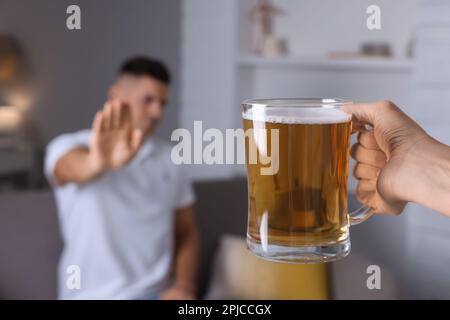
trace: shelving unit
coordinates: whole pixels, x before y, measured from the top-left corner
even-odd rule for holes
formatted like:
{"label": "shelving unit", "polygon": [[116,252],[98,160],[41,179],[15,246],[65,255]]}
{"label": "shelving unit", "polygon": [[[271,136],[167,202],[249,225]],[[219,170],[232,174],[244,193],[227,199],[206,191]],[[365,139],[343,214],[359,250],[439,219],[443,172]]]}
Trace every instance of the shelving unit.
{"label": "shelving unit", "polygon": [[290,67],[308,69],[336,70],[375,71],[404,72],[408,73],[411,72],[414,64],[411,59],[377,58],[341,58],[339,59],[335,58],[301,57],[291,56],[272,58],[268,58],[248,55],[238,57],[236,62],[238,66],[265,67]]}

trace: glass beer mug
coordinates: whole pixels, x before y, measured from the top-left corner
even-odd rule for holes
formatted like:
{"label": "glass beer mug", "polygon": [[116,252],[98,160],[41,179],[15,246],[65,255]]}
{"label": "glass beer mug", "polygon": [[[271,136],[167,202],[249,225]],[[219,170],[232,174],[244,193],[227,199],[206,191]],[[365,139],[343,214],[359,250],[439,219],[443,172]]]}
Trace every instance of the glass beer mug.
{"label": "glass beer mug", "polygon": [[340,99],[261,99],[243,101],[242,106],[242,114],[246,140],[245,147],[248,184],[248,212],[247,245],[250,251],[257,256],[271,260],[298,263],[313,263],[337,260],[349,254],[350,249],[349,226],[357,224],[367,219],[372,213],[372,209],[363,207],[351,213],[347,210],[347,188],[349,149],[352,128],[351,115],[344,112],[341,107],[352,102]]}

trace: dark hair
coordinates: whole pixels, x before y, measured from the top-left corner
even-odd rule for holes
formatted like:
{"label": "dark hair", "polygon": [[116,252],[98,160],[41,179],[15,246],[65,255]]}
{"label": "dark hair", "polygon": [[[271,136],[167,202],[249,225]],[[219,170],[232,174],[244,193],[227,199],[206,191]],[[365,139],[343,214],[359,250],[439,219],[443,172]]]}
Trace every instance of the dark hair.
{"label": "dark hair", "polygon": [[149,76],[150,77],[158,80],[166,84],[170,84],[170,74],[168,68],[160,61],[156,59],[148,57],[142,56],[138,56],[127,59],[121,66],[119,71],[119,75],[145,76]]}

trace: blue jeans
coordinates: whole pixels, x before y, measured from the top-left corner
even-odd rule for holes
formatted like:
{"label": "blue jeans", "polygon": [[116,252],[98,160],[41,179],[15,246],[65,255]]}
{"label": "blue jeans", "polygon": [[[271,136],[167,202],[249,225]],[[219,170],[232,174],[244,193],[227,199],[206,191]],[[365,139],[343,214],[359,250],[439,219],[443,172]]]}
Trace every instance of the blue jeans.
{"label": "blue jeans", "polygon": [[160,297],[162,291],[158,291],[160,292],[150,292],[145,294],[138,298],[136,299],[139,300],[159,300],[159,296]]}

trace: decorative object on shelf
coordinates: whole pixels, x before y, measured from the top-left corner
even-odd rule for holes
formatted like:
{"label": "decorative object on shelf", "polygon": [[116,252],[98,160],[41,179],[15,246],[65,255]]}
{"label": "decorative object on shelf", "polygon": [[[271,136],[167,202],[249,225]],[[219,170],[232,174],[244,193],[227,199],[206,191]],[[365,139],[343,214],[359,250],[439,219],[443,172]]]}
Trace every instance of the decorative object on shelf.
{"label": "decorative object on shelf", "polygon": [[391,45],[388,43],[372,43],[368,42],[366,43],[362,43],[360,51],[361,51],[362,55],[370,56],[383,57],[391,57],[392,55]]}
{"label": "decorative object on shelf", "polygon": [[286,40],[274,34],[273,29],[273,20],[274,16],[284,14],[284,12],[279,8],[273,5],[270,0],[258,0],[258,3],[250,10],[250,21],[256,25],[256,36],[255,53],[262,56],[273,57],[287,54],[287,44]]}
{"label": "decorative object on shelf", "polygon": [[333,51],[328,54],[328,58],[337,59],[352,59],[375,58],[392,58],[392,54],[391,45],[387,43],[362,43],[360,47],[359,51]]}

